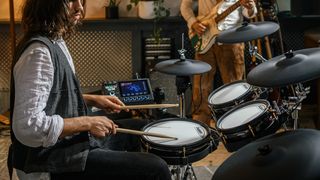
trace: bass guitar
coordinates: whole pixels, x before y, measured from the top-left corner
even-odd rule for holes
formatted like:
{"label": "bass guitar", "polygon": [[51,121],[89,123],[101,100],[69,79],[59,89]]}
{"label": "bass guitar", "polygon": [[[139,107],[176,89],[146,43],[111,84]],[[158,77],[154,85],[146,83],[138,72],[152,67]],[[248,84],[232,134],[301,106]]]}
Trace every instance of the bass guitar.
{"label": "bass guitar", "polygon": [[191,44],[199,54],[203,54],[206,53],[215,42],[215,38],[219,33],[220,32],[217,26],[217,24],[235,10],[239,7],[241,6],[240,2],[238,1],[232,5],[223,12],[221,14],[217,14],[218,7],[222,6],[220,5],[225,1],[221,0],[217,3],[216,7],[215,5],[208,14],[204,16],[198,16],[197,19],[200,23],[204,24],[207,28],[207,29],[200,37],[194,30],[190,29],[189,30],[189,37],[191,41]]}

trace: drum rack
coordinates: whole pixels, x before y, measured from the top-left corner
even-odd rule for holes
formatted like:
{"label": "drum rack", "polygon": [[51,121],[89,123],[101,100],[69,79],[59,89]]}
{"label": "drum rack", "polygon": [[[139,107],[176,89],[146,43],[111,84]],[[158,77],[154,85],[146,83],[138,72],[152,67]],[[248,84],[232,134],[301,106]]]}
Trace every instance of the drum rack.
{"label": "drum rack", "polygon": [[[288,97],[288,102],[283,102],[283,106],[287,107],[286,108],[280,107],[279,106],[277,102],[273,101],[273,106],[278,116],[283,115],[281,114],[286,114],[289,116],[282,123],[283,128],[286,130],[288,129],[285,123],[289,121],[291,118],[293,121],[293,128],[295,131],[298,127],[298,112],[301,108],[300,107],[303,100],[307,98],[307,94],[310,93],[310,87],[306,87],[305,89],[301,83],[296,83],[298,84],[292,84],[288,85],[288,88],[293,92],[293,96],[292,97]],[[262,63],[269,61],[261,55],[258,51],[258,47],[254,45],[249,41],[248,40],[249,52],[250,56],[256,58],[261,61],[259,64]],[[294,52],[292,50],[286,53],[285,52],[285,56],[288,56]]]}

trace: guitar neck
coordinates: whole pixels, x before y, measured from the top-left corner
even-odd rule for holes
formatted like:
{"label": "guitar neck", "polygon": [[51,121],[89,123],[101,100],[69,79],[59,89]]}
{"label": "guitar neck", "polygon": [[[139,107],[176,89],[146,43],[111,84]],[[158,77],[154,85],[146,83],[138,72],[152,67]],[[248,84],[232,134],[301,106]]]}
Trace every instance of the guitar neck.
{"label": "guitar neck", "polygon": [[217,16],[216,15],[215,22],[217,23],[222,20],[226,17],[241,5],[240,2],[241,1],[238,1],[232,5],[227,9],[223,12]]}

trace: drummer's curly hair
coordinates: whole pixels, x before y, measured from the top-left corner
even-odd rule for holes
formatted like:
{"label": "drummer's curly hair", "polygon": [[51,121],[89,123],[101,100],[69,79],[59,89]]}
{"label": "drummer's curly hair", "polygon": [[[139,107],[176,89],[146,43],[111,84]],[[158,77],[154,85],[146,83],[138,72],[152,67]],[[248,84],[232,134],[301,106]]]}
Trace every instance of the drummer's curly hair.
{"label": "drummer's curly hair", "polygon": [[[30,37],[34,35],[42,35],[46,36],[50,39],[56,39],[61,37],[66,39],[67,38],[74,33],[77,27],[80,23],[75,24],[70,21],[70,14],[68,6],[68,2],[75,0],[26,0],[23,7],[22,12],[22,26],[25,33],[24,38]],[[85,15],[85,9],[80,13],[82,13],[82,19]],[[85,7],[85,0],[81,0],[83,7]]]}

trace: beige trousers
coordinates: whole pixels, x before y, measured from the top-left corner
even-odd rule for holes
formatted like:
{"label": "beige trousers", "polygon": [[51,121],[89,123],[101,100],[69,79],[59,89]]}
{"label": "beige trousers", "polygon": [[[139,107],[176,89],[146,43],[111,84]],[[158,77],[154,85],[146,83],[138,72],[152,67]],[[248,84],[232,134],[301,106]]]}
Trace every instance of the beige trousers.
{"label": "beige trousers", "polygon": [[193,90],[192,109],[192,117],[194,120],[198,120],[205,123],[209,125],[212,118],[211,113],[208,102],[208,97],[213,90],[213,82],[215,74],[218,67],[220,72],[223,83],[226,84],[234,81],[243,79],[245,69],[244,64],[244,43],[239,43],[237,44],[230,44],[218,45],[214,44],[211,48],[206,54],[196,54],[196,59],[207,63],[211,65],[212,69],[208,72],[200,75],[193,75],[193,85],[192,92]]}

